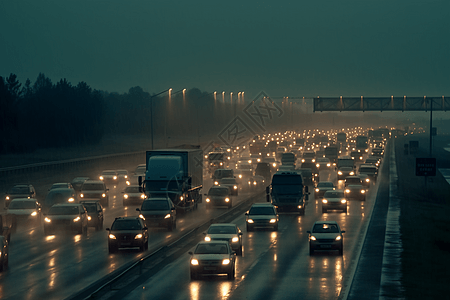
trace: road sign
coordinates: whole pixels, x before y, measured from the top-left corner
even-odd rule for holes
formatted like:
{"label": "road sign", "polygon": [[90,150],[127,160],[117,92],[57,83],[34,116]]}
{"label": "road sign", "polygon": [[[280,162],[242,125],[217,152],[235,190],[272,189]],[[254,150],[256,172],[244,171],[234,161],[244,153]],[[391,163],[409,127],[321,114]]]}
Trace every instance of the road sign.
{"label": "road sign", "polygon": [[416,158],[416,176],[436,176],[436,158]]}

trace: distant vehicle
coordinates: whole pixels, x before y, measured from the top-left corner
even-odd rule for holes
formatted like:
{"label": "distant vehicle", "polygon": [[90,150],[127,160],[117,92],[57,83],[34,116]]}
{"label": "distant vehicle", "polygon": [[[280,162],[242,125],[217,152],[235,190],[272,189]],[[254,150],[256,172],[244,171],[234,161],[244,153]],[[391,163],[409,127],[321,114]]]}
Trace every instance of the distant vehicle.
{"label": "distant vehicle", "polygon": [[128,171],[124,169],[120,169],[118,170],[117,171],[118,177],[118,181],[121,182],[125,182],[126,185],[130,185],[131,184],[130,179],[128,175]]}
{"label": "distant vehicle", "polygon": [[262,159],[262,162],[265,162],[270,164],[271,171],[275,173],[278,169],[279,164],[280,165],[279,161],[278,163],[274,157],[266,157]]}
{"label": "distant vehicle", "polygon": [[301,163],[315,163],[316,153],[313,151],[304,151],[302,155]]}
{"label": "distant vehicle", "polygon": [[229,188],[231,192],[231,195],[236,196],[238,196],[239,190],[239,185],[236,180],[235,178],[221,178],[223,179],[219,179],[218,182],[219,186],[225,186]]}
{"label": "distant vehicle", "polygon": [[253,231],[256,228],[271,228],[275,231],[278,231],[278,226],[279,218],[277,210],[275,206],[269,203],[254,203],[249,210],[245,213],[246,219],[246,226],[247,232]]}
{"label": "distant vehicle", "polygon": [[366,189],[364,188],[362,184],[350,184],[345,187],[345,195],[347,199],[353,199],[365,201],[366,195]]}
{"label": "distant vehicle", "polygon": [[78,203],[65,203],[63,204],[56,204],[51,207],[45,215],[44,222],[44,234],[47,235],[54,234],[55,231],[62,230],[76,231],[80,234],[87,234],[88,224],[88,215],[83,205]]}
{"label": "distant vehicle", "polygon": [[73,189],[73,187],[71,183],[55,183],[50,187],[49,191],[50,190],[58,188],[66,188]]}
{"label": "distant vehicle", "polygon": [[97,180],[87,180],[87,181],[83,183],[81,192],[79,196],[80,200],[99,200],[102,206],[104,207],[108,207],[109,205],[109,189],[107,189],[105,184],[103,181]]}
{"label": "distant vehicle", "polygon": [[339,143],[345,143],[347,139],[347,137],[345,132],[339,132],[338,134],[337,132],[336,138]]}
{"label": "distant vehicle", "polygon": [[113,184],[117,184],[118,182],[119,177],[117,171],[115,170],[104,170],[99,177],[99,179],[107,184],[111,183]]}
{"label": "distant vehicle", "polygon": [[363,153],[359,151],[355,150],[354,150],[350,152],[350,156],[356,161],[362,161],[363,159]]}
{"label": "distant vehicle", "polygon": [[227,274],[228,279],[235,279],[235,252],[231,248],[227,241],[204,242],[204,241],[197,244],[194,251],[188,253],[191,255],[190,262],[190,276],[193,280],[197,279],[199,275],[208,274]]}
{"label": "distant vehicle", "polygon": [[82,185],[85,181],[91,179],[88,177],[75,177],[71,182],[72,185],[74,189],[77,194],[78,195],[81,191],[81,189]]}
{"label": "distant vehicle", "polygon": [[320,181],[322,182],[318,182],[314,190],[315,192],[315,198],[321,198],[326,193],[324,192],[335,190],[335,186],[333,182],[329,181]]}
{"label": "distant vehicle", "polygon": [[209,189],[208,194],[205,194],[206,198],[206,208],[209,209],[212,205],[226,206],[229,208],[233,207],[232,206],[232,201],[231,192],[229,188],[225,186],[214,186]]}
{"label": "distant vehicle", "polygon": [[260,188],[265,186],[266,179],[264,177],[260,176],[254,176],[249,178],[247,184],[248,182],[248,187],[252,189],[260,189]]}
{"label": "distant vehicle", "polygon": [[378,173],[378,169],[376,166],[369,164],[361,164],[359,167],[358,171],[360,174],[364,174],[371,178],[374,182],[376,180]]}
{"label": "distant vehicle", "polygon": [[9,243],[6,237],[2,236],[0,236],[0,271],[3,271],[8,268],[9,256]]}
{"label": "distant vehicle", "polygon": [[341,230],[339,226],[336,221],[316,221],[312,227],[311,231],[306,231],[309,233],[310,255],[314,255],[314,251],[319,250],[338,250],[340,256],[344,255],[343,254],[343,236],[342,234],[346,232]]}
{"label": "distant vehicle", "polygon": [[49,191],[43,203],[42,204],[42,208],[44,213],[52,206],[55,204],[71,203],[75,203],[76,198],[76,194],[74,189],[68,188],[57,188]]}
{"label": "distant vehicle", "polygon": [[17,198],[12,200],[7,210],[6,214],[13,216],[13,228],[16,228],[18,223],[33,223],[36,225],[40,225],[41,219],[41,206],[36,199],[32,198]]}
{"label": "distant vehicle", "polygon": [[344,179],[348,176],[352,176],[355,175],[355,162],[353,158],[349,156],[342,156],[344,157],[339,157],[337,161],[336,168],[338,180]]}
{"label": "distant vehicle", "polygon": [[173,231],[176,227],[177,215],[175,206],[168,196],[164,198],[151,198],[143,201],[141,207],[135,209],[140,212],[139,217],[144,220],[145,227],[166,227],[169,231]]}
{"label": "distant vehicle", "polygon": [[123,206],[127,206],[133,204],[141,205],[143,201],[147,198],[146,194],[142,192],[140,186],[138,185],[131,185],[126,187],[122,193],[123,195],[123,201],[122,199]]}
{"label": "distant vehicle", "polygon": [[349,185],[354,184],[352,185],[358,184],[363,185],[363,181],[361,177],[354,175],[356,176],[349,176],[345,178],[344,185],[346,188]]}
{"label": "distant vehicle", "polygon": [[8,207],[10,202],[15,198],[36,198],[36,192],[34,186],[30,184],[18,184],[9,189],[7,193],[6,192],[5,203],[5,209]]}
{"label": "distant vehicle", "polygon": [[105,228],[109,232],[108,237],[108,245],[109,253],[113,253],[117,252],[121,248],[139,248],[140,251],[143,251],[148,248],[148,230],[145,226],[142,219],[138,217],[117,217],[114,221],[111,228]]}
{"label": "distant vehicle", "polygon": [[236,224],[228,223],[217,223],[215,224],[211,224],[207,231],[206,231],[204,240],[207,242],[219,240],[227,241],[234,252],[235,250],[237,254],[242,254],[242,237],[243,233]]}
{"label": "distant vehicle", "polygon": [[145,176],[146,168],[146,164],[139,164],[135,170],[134,174],[136,175],[134,176]]}
{"label": "distant vehicle", "polygon": [[380,159],[376,157],[369,157],[365,160],[364,164],[371,164],[377,167],[378,168],[380,164]]}
{"label": "distant vehicle", "polygon": [[338,158],[339,154],[339,147],[336,145],[329,145],[331,146],[327,146],[324,150],[324,156],[330,160],[330,163],[335,164]]}
{"label": "distant vehicle", "polygon": [[295,169],[295,171],[300,174],[301,174],[304,186],[305,185],[312,185],[313,183],[314,175],[311,169],[312,168],[299,168]]}
{"label": "distant vehicle", "polygon": [[328,190],[330,191],[326,191],[322,200],[322,213],[326,213],[329,210],[341,210],[346,213],[347,213],[347,201],[345,197],[344,192],[343,190]]}
{"label": "distant vehicle", "polygon": [[360,135],[356,137],[356,149],[358,152],[367,153],[368,151],[368,138],[369,137]]}
{"label": "distant vehicle", "polygon": [[103,208],[101,205],[99,200],[87,200],[83,201],[80,201],[80,205],[81,203],[85,208],[87,212],[88,216],[88,226],[90,227],[94,227],[97,231],[102,229],[103,227],[104,217],[103,212]]}
{"label": "distant vehicle", "polygon": [[221,151],[216,151],[208,153],[207,157],[208,169],[209,172],[212,173],[219,168],[221,168],[225,167],[226,157],[225,153]]}
{"label": "distant vehicle", "polygon": [[216,171],[215,169],[213,176],[213,180],[217,181],[218,180],[224,178],[233,178],[234,176],[234,170],[232,169],[217,169]]}
{"label": "distant vehicle", "polygon": [[330,159],[325,157],[321,158],[317,158],[316,161],[316,168],[319,170],[325,170],[330,169],[331,165]]}
{"label": "distant vehicle", "polygon": [[384,149],[380,148],[372,148],[372,151],[371,156],[376,157],[382,158],[384,155]]}
{"label": "distant vehicle", "polygon": [[286,152],[282,154],[281,159],[281,164],[284,165],[292,165],[295,169],[296,159],[296,155],[294,153],[290,152]]}
{"label": "distant vehicle", "polygon": [[319,180],[319,171],[315,163],[310,162],[306,162],[301,164],[301,169],[310,169],[312,173],[312,177],[315,182],[318,182]]}

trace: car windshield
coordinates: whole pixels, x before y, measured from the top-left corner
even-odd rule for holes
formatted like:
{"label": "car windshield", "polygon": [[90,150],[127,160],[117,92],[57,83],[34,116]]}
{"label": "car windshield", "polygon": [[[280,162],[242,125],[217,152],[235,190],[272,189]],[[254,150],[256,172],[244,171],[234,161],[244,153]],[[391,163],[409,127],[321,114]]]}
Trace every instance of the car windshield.
{"label": "car windshield", "polygon": [[357,184],[361,183],[361,180],[358,178],[348,178],[344,181],[348,184]]}
{"label": "car windshield", "polygon": [[213,226],[211,227],[210,227],[207,233],[210,234],[233,234],[237,233],[237,231],[236,227],[232,226]]}
{"label": "car windshield", "polygon": [[375,168],[367,167],[368,168],[364,167],[366,168],[360,168],[360,172],[367,173],[371,173],[376,171],[376,170]]}
{"label": "car windshield", "polygon": [[116,175],[116,172],[114,171],[104,171],[103,170],[102,175]]}
{"label": "car windshield", "polygon": [[117,173],[121,175],[125,175],[129,173],[125,170],[118,170]]}
{"label": "car windshield", "polygon": [[327,191],[326,193],[325,191],[324,197],[327,198],[344,198],[344,194],[343,192],[333,191]]}
{"label": "car windshield", "polygon": [[113,224],[111,228],[111,230],[138,230],[142,229],[141,226],[140,222],[137,220],[131,219],[133,220],[116,220]]}
{"label": "car windshield", "polygon": [[147,200],[143,202],[141,210],[168,210],[169,208],[169,204],[167,200]]}
{"label": "car windshield", "polygon": [[226,178],[220,180],[220,184],[235,184],[236,182],[237,181],[233,178],[227,178],[225,179]]}
{"label": "car windshield", "polygon": [[29,192],[29,188],[27,187],[14,187],[9,190],[9,194],[28,194]]}
{"label": "car windshield", "polygon": [[335,224],[330,224],[324,223],[322,224],[315,224],[312,232],[315,233],[339,233],[339,230],[337,225]]}
{"label": "car windshield", "polygon": [[314,153],[310,153],[306,152],[304,153],[303,154],[303,158],[314,158],[316,154]]}
{"label": "car windshield", "polygon": [[96,209],[97,207],[95,203],[83,203],[84,207],[85,207],[87,212],[96,212]]}
{"label": "car windshield", "polygon": [[329,161],[329,159],[325,158],[319,158],[315,161],[320,162],[324,162],[328,163]]}
{"label": "car windshield", "polygon": [[334,187],[334,184],[331,182],[319,182],[317,185],[317,187]]}
{"label": "car windshield", "polygon": [[272,207],[252,207],[249,212],[250,215],[274,215],[275,213]]}
{"label": "car windshield", "polygon": [[9,206],[9,209],[35,209],[36,207],[36,203],[31,201],[12,201]]}
{"label": "car windshield", "polygon": [[208,195],[219,196],[225,196],[229,194],[229,189],[227,188],[211,188],[208,193]]}
{"label": "car windshield", "polygon": [[226,254],[228,253],[228,249],[226,245],[222,244],[219,244],[209,243],[207,244],[201,244],[197,246],[194,252],[196,254]]}
{"label": "car windshield", "polygon": [[126,193],[137,193],[141,192],[139,190],[139,186],[129,186],[131,187],[127,187],[125,190]]}
{"label": "car windshield", "polygon": [[82,188],[82,190],[104,190],[104,188],[103,184],[84,184]]}
{"label": "car windshield", "polygon": [[75,206],[69,206],[71,207],[65,206],[54,206],[50,208],[48,212],[48,215],[75,215],[79,214],[79,208]]}
{"label": "car windshield", "polygon": [[51,188],[51,189],[62,188],[68,188],[68,184],[66,183],[56,183],[58,184],[53,184]]}

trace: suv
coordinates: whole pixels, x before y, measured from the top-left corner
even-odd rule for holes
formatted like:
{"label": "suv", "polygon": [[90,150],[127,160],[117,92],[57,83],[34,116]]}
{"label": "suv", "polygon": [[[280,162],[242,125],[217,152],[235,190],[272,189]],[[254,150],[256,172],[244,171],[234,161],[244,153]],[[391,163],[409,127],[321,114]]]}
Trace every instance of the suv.
{"label": "suv", "polygon": [[142,219],[138,217],[117,217],[114,221],[111,228],[105,228],[109,232],[108,237],[108,248],[110,253],[114,253],[120,248],[130,248],[139,247],[140,251],[143,251],[148,248],[148,231],[144,224]]}
{"label": "suv", "polygon": [[175,206],[172,201],[168,198],[151,198],[147,200],[144,200],[140,209],[136,208],[137,211],[140,212],[139,217],[144,220],[145,225],[148,227],[152,226],[156,226],[167,227],[168,231],[173,231],[174,228],[176,228],[176,210]]}
{"label": "suv", "polygon": [[12,199],[17,198],[36,198],[36,192],[34,187],[30,184],[19,184],[14,186],[6,193],[5,202],[5,209],[8,207]]}
{"label": "suv", "polygon": [[45,216],[44,221],[44,234],[48,235],[58,229],[76,230],[80,234],[87,234],[88,224],[88,215],[85,208],[82,204],[68,203],[62,204],[56,204],[51,207],[50,208]]}
{"label": "suv", "polygon": [[278,225],[279,217],[275,206],[270,203],[255,203],[251,206],[250,210],[245,213],[246,219],[246,224],[247,232],[253,231],[255,227],[264,228],[268,228],[266,227],[273,228],[276,232],[278,229]]}
{"label": "suv", "polygon": [[83,200],[85,201],[80,201],[80,205],[81,203],[85,208],[88,214],[88,226],[91,227],[95,227],[97,231],[98,230],[101,230],[103,227],[104,216],[103,215],[103,208],[98,200]]}
{"label": "suv", "polygon": [[109,205],[109,198],[108,193],[109,189],[107,189],[105,184],[103,181],[97,180],[88,180],[83,183],[81,190],[80,196],[80,200],[99,200],[103,207],[108,207]]}

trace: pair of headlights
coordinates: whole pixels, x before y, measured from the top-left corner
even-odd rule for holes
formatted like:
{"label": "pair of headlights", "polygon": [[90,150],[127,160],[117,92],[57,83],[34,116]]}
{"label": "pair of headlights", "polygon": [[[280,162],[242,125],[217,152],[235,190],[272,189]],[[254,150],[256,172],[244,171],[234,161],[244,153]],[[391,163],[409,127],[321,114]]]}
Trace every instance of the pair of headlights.
{"label": "pair of headlights", "polygon": [[[222,265],[227,265],[231,262],[230,259],[223,259],[222,261]],[[199,263],[197,259],[191,259],[191,264],[194,265],[199,265]]]}

